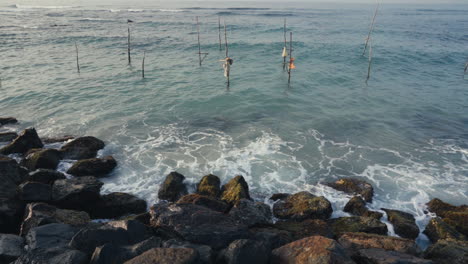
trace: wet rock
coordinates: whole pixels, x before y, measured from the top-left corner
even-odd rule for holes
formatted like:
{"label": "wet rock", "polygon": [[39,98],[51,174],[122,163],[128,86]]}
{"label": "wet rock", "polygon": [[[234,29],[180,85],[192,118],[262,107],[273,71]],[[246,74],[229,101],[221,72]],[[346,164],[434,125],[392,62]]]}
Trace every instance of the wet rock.
{"label": "wet rock", "polygon": [[382,249],[378,249],[372,248],[374,249],[365,249],[359,250],[353,258],[357,263],[364,264],[424,264],[432,264],[434,263],[430,260],[419,258],[412,255],[394,251],[387,251]]}
{"label": "wet rock", "polygon": [[335,189],[350,194],[358,195],[362,196],[365,201],[368,202],[372,202],[373,193],[373,189],[372,185],[362,180],[354,178],[342,178],[334,182],[328,183],[326,183],[326,185]]}
{"label": "wet rock", "polygon": [[152,237],[135,245],[129,246],[121,246],[115,245],[111,243],[107,243],[102,246],[96,247],[96,248],[91,258],[90,264],[100,264],[119,263],[123,263],[128,260],[133,258],[153,248],[160,247],[161,243],[160,238]]}
{"label": "wet rock", "polygon": [[64,135],[66,136],[54,137],[48,138],[44,138],[42,141],[47,144],[59,143],[71,140],[75,138],[74,136]]}
{"label": "wet rock", "polygon": [[228,245],[231,241],[248,237],[247,227],[238,223],[228,216],[219,212],[211,210],[205,207],[191,204],[158,204],[153,206],[150,212],[152,217],[151,220],[151,225],[155,227],[166,227],[178,233],[186,240],[195,243],[208,245],[215,249],[223,248]]}
{"label": "wet rock", "polygon": [[277,194],[273,194],[269,199],[274,201],[281,200],[285,199],[291,195],[287,193],[275,193]]}
{"label": "wet rock", "polygon": [[22,217],[24,212],[25,202],[14,199],[0,198],[0,233],[13,233],[18,234],[20,226]]}
{"label": "wet rock", "polygon": [[63,209],[59,209],[51,205],[44,203],[31,203],[26,206],[24,215],[24,219],[21,225],[21,235],[27,234],[31,228],[53,223],[60,223],[67,224],[72,226],[79,227],[83,226],[89,223],[90,219],[89,215],[85,212]]}
{"label": "wet rock", "polygon": [[271,263],[286,264],[300,263],[315,264],[333,264],[337,263],[344,264],[355,264],[346,253],[343,247],[334,240],[320,236],[311,236],[285,245],[272,251]]}
{"label": "wet rock", "polygon": [[42,148],[43,144],[37,134],[36,130],[33,128],[29,128],[20,133],[18,137],[12,142],[6,146],[0,149],[0,154],[7,155],[17,153],[25,154],[28,150],[38,148]]}
{"label": "wet rock", "polygon": [[109,194],[103,195],[100,199],[90,206],[90,214],[92,218],[103,218],[107,219],[114,218],[130,214],[140,214],[145,212],[147,208],[147,204],[145,200],[137,198],[136,196],[126,193],[119,192],[115,192]]}
{"label": "wet rock", "polygon": [[53,201],[63,208],[70,209],[82,209],[84,210],[89,209],[89,204],[96,202],[99,198],[99,194],[103,183],[99,181],[94,177],[90,176],[81,177],[70,179],[56,180],[53,185],[52,190],[52,197]]}
{"label": "wet rock", "polygon": [[295,240],[290,232],[271,226],[262,226],[258,227],[253,227],[249,229],[250,237],[255,240],[265,243],[270,249],[274,249],[282,246]]}
{"label": "wet rock", "polygon": [[88,264],[88,258],[86,254],[77,250],[70,249],[64,248],[38,248],[27,252],[26,254],[20,256],[13,264]]}
{"label": "wet rock", "polygon": [[420,253],[420,250],[416,244],[413,240],[403,238],[386,236],[364,233],[343,233],[338,240],[339,243],[350,252],[355,252],[359,250],[364,249],[374,248],[386,250],[399,252],[408,254],[417,255]]}
{"label": "wet rock", "polygon": [[374,218],[354,216],[352,217],[343,217],[332,219],[329,221],[331,225],[333,232],[336,236],[339,236],[343,233],[348,232],[358,232],[371,233],[383,235],[387,235],[388,232],[387,227],[385,224]]}
{"label": "wet rock", "polygon": [[221,199],[227,202],[227,203],[234,204],[241,200],[242,199],[250,199],[249,190],[248,184],[247,183],[244,178],[244,177],[239,175],[230,180],[227,184],[223,185],[221,191]]}
{"label": "wet rock", "polygon": [[54,170],[44,169],[39,169],[32,172],[30,172],[27,178],[28,181],[38,182],[46,184],[53,184],[55,180],[62,179],[66,179],[65,175],[62,173]]}
{"label": "wet rock", "polygon": [[371,217],[376,219],[380,219],[383,215],[382,213],[374,211],[370,211],[366,206],[366,202],[359,196],[353,196],[344,207],[344,211],[358,216]]}
{"label": "wet rock", "polygon": [[212,197],[198,194],[187,194],[189,195],[185,195],[178,200],[176,204],[193,204],[206,207],[213,210],[220,212],[226,212],[229,210],[230,206],[225,202],[217,198]]}
{"label": "wet rock", "polygon": [[13,261],[19,257],[23,252],[24,243],[24,239],[21,237],[16,235],[8,234],[0,234],[0,263],[9,263]]}
{"label": "wet rock", "polygon": [[198,256],[197,251],[191,248],[155,248],[145,252],[139,256],[125,262],[125,264],[152,264],[156,263],[161,264],[194,264],[198,261]]}
{"label": "wet rock", "polygon": [[434,261],[435,263],[440,264],[464,264],[468,263],[468,242],[464,241],[448,240],[439,240],[438,242],[430,246],[424,253],[424,258],[430,259]]}
{"label": "wet rock", "polygon": [[127,231],[130,243],[131,244],[138,243],[148,238],[150,235],[148,227],[141,223],[141,222],[133,220],[117,220],[115,221],[111,221],[107,223],[106,222],[106,226],[114,228],[119,228],[124,230]]}
{"label": "wet rock", "polygon": [[396,210],[386,209],[382,208],[386,213],[388,217],[389,222],[393,223],[395,233],[404,238],[414,239],[418,237],[419,233],[419,229],[415,222],[415,218],[412,214]]}
{"label": "wet rock", "polygon": [[164,242],[162,247],[167,248],[191,248],[197,251],[199,257],[199,261],[196,263],[203,264],[211,264],[213,261],[214,252],[211,247],[207,246],[208,245],[195,244],[184,241],[180,241],[173,239]]}
{"label": "wet rock", "polygon": [[0,117],[0,126],[8,124],[14,124],[18,123],[17,119],[12,117]]}
{"label": "wet rock", "polygon": [[443,221],[452,226],[459,232],[468,237],[468,209],[464,211],[454,212],[450,212],[446,213],[444,219],[443,217]]}
{"label": "wet rock", "polygon": [[94,137],[87,136],[85,137],[81,137],[77,138],[72,141],[67,143],[60,149],[61,155],[63,159],[79,160],[84,159],[88,159],[96,157],[98,150],[103,149],[105,145],[104,142]]}
{"label": "wet rock", "polygon": [[9,142],[13,140],[18,137],[17,133],[13,132],[2,132],[4,133],[0,133],[0,142]]}
{"label": "wet rock", "polygon": [[67,248],[69,243],[73,236],[77,233],[79,229],[75,227],[65,224],[59,223],[54,223],[50,224],[44,225],[30,229],[25,238],[27,246],[29,250],[37,248],[51,248],[55,247],[62,248]]}
{"label": "wet rock", "polygon": [[117,165],[116,160],[111,156],[107,156],[103,158],[95,158],[80,160],[73,164],[66,173],[76,176],[94,176],[98,177],[100,176],[104,176],[110,173]]}
{"label": "wet rock", "polygon": [[135,215],[131,215],[120,218],[120,220],[135,220],[140,222],[146,225],[150,225],[150,222],[151,216],[149,212],[144,212],[146,213],[143,213]]}
{"label": "wet rock", "polygon": [[272,214],[269,206],[263,203],[259,202],[254,202],[250,200],[246,199],[242,199],[237,203],[233,207],[229,212],[229,216],[239,223],[249,226],[253,226],[259,224],[268,224],[272,223]]}
{"label": "wet rock", "polygon": [[42,183],[36,182],[31,182],[29,181],[22,184],[18,187],[19,198],[24,201],[50,201],[51,199],[52,189],[50,185]]}
{"label": "wet rock", "polygon": [[6,157],[0,155],[0,182],[3,184],[0,184],[0,198],[14,198],[17,194],[17,190],[16,192],[17,185],[24,181],[27,175],[27,171],[19,166],[17,162],[13,159]]}
{"label": "wet rock", "polygon": [[217,198],[220,194],[220,181],[219,177],[211,174],[210,174],[203,177],[197,186],[197,192],[198,194]]}
{"label": "wet rock", "polygon": [[158,193],[158,198],[162,200],[166,200],[174,202],[178,200],[182,196],[187,194],[187,189],[183,182],[185,178],[183,175],[176,172],[170,172],[166,177],[164,182],[160,185]]}
{"label": "wet rock", "polygon": [[455,228],[455,229],[466,237],[468,237],[468,226],[467,222],[468,216],[468,205],[454,206],[444,202],[439,199],[435,198],[430,201],[427,205],[430,212],[436,213],[437,216],[441,217],[444,222]]}
{"label": "wet rock", "polygon": [[21,165],[27,168],[32,171],[39,169],[48,169],[55,170],[60,162],[60,155],[58,150],[52,149],[40,149],[38,150],[34,149],[29,151],[26,155],[25,159],[22,160]]}
{"label": "wet rock", "polygon": [[430,220],[423,233],[434,243],[442,239],[465,240],[467,240],[465,236],[443,221],[438,217],[437,217]]}
{"label": "wet rock", "polygon": [[308,219],[300,222],[294,221],[279,221],[274,224],[276,228],[287,231],[292,235],[293,240],[298,240],[307,237],[318,235],[330,238],[334,237],[333,236],[331,229],[325,221],[318,219]]}
{"label": "wet rock", "polygon": [[453,211],[461,211],[467,206],[462,206],[458,207],[444,202],[437,198],[433,199],[427,203],[427,206],[429,211],[434,213],[438,216],[443,218],[444,216],[445,218],[446,213]]}
{"label": "wet rock", "polygon": [[218,257],[217,263],[236,264],[252,263],[259,264],[268,264],[271,252],[267,246],[262,242],[246,239],[239,239],[241,240],[236,240],[229,244],[227,248],[221,251]]}
{"label": "wet rock", "polygon": [[275,203],[273,207],[273,213],[277,218],[284,219],[293,219],[298,221],[308,219],[328,219],[331,215],[333,210],[332,209],[331,204],[326,198],[322,197],[317,197],[306,191],[297,193]]}

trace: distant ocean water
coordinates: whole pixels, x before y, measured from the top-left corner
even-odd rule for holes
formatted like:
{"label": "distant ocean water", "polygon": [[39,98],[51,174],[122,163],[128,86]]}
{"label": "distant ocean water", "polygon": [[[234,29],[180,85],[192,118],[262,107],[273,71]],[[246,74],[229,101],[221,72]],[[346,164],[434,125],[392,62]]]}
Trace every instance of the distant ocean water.
{"label": "distant ocean water", "polygon": [[[200,2],[186,3],[163,6],[39,6],[15,5],[0,6],[0,100],[1,116],[15,116],[22,121],[21,127],[35,126],[41,136],[92,135],[107,141],[107,147],[99,155],[114,154],[120,166],[105,182],[104,192],[123,191],[134,193],[152,203],[156,201],[157,187],[167,173],[176,169],[195,184],[204,174],[212,173],[220,176],[223,182],[238,174],[244,175],[256,199],[264,199],[274,192],[294,192],[306,190],[325,196],[334,202],[334,216],[346,215],[342,210],[349,197],[319,184],[340,177],[354,176],[368,180],[377,189],[373,209],[384,207],[407,211],[416,215],[418,224],[423,227],[427,221],[424,204],[432,198],[437,197],[454,204],[468,203],[468,77],[463,79],[463,68],[468,55],[468,5],[406,6],[382,5],[373,35],[374,58],[371,79],[366,87],[367,58],[361,56],[374,5],[293,5],[233,3],[228,7]],[[227,91],[220,61],[225,55],[218,47],[218,15],[227,23],[230,55],[233,59],[230,87]],[[284,17],[294,38],[293,48],[297,67],[292,74],[292,85],[288,87],[286,73],[282,70],[283,24]],[[195,15],[200,18],[202,51],[210,53],[199,68]],[[131,19],[133,65],[128,67],[126,53],[127,19]],[[76,72],[74,42],[80,49],[81,75]],[[141,60],[146,50],[146,80],[141,78]],[[72,162],[63,162],[60,169],[65,170]]]}

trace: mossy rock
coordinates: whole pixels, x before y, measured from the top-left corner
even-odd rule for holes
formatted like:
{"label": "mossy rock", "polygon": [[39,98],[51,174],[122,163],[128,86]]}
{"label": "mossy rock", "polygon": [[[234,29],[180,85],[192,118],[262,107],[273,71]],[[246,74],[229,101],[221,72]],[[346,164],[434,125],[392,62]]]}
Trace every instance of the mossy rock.
{"label": "mossy rock", "polygon": [[207,175],[202,178],[197,186],[197,192],[198,194],[212,197],[219,197],[220,193],[220,181],[219,177],[211,174]]}
{"label": "mossy rock", "polygon": [[300,222],[292,221],[277,221],[274,225],[277,229],[288,231],[292,236],[294,240],[298,240],[307,237],[317,235],[323,236],[327,237],[332,238],[333,235],[330,226],[325,221],[318,219],[308,219]]}
{"label": "mossy rock", "polygon": [[244,178],[244,177],[239,175],[230,180],[227,184],[223,185],[221,192],[221,199],[231,204],[234,204],[238,202],[242,199],[250,199],[249,190],[248,184],[247,183]]}
{"label": "mossy rock", "polygon": [[331,204],[326,198],[322,197],[317,197],[306,191],[297,193],[275,203],[273,207],[273,212],[275,216],[281,219],[292,219],[298,221],[308,219],[328,219],[331,215],[333,210],[332,209]]}
{"label": "mossy rock", "polygon": [[170,172],[166,177],[164,181],[160,186],[160,188],[158,192],[158,198],[162,200],[165,200],[174,202],[178,200],[179,198],[188,193],[187,189],[184,183],[183,182],[185,178],[183,175],[177,172]]}
{"label": "mossy rock", "polygon": [[441,219],[441,218],[437,217],[430,220],[423,233],[434,243],[435,243],[439,240],[445,239],[464,240],[466,240],[466,237],[462,234],[446,223]]}
{"label": "mossy rock", "polygon": [[177,202],[177,204],[193,204],[203,206],[211,209],[216,211],[223,212],[223,213],[229,210],[230,206],[225,202],[219,199],[214,197],[197,194],[189,194],[180,198]]}
{"label": "mossy rock", "polygon": [[22,160],[21,165],[27,168],[32,171],[39,169],[48,169],[55,170],[60,162],[60,154],[58,150],[54,149],[31,149],[26,153],[26,158]]}
{"label": "mossy rock", "polygon": [[366,202],[372,202],[373,194],[374,193],[372,185],[363,180],[358,179],[354,178],[341,178],[334,182],[326,183],[324,184],[326,185],[337,190],[342,191],[348,194],[361,195]]}
{"label": "mossy rock", "polygon": [[417,225],[416,225],[414,216],[412,214],[396,210],[387,209],[381,208],[387,213],[388,219],[394,226],[395,233],[404,238],[413,239],[418,237],[420,231]]}
{"label": "mossy rock", "polygon": [[455,240],[446,239],[444,240],[440,240],[436,243],[427,248],[424,254],[424,258],[429,259],[434,261],[434,263],[441,264],[464,264],[468,263],[468,242]]}
{"label": "mossy rock", "polygon": [[444,222],[448,224],[454,228],[459,232],[468,238],[468,206],[466,205],[456,206],[446,203],[439,199],[433,198],[427,205],[429,211],[434,213],[438,216],[441,217]]}
{"label": "mossy rock", "polygon": [[342,217],[334,219],[330,219],[329,222],[331,225],[332,230],[335,236],[339,237],[342,234],[346,232],[357,232],[370,233],[382,235],[387,235],[388,231],[387,227],[385,224],[374,218],[366,217],[355,216],[351,217]]}
{"label": "mossy rock", "polygon": [[361,216],[369,217],[377,219],[380,219],[383,215],[382,213],[374,211],[370,211],[366,206],[366,202],[359,196],[353,196],[344,207],[344,211],[350,213],[354,215]]}

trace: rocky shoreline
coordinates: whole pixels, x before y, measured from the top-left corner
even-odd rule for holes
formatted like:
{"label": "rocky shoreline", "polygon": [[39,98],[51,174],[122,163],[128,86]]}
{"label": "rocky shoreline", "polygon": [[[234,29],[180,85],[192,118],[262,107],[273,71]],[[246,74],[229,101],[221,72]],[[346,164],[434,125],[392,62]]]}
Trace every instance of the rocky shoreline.
{"label": "rocky shoreline", "polygon": [[[293,194],[279,193],[271,196],[272,206],[251,199],[248,185],[242,176],[236,176],[223,185],[218,177],[212,174],[201,177],[194,193],[189,193],[182,174],[174,172],[167,175],[158,192],[159,202],[148,209],[147,202],[129,193],[112,193],[101,195],[102,182],[98,178],[108,175],[118,164],[112,156],[96,158],[98,151],[106,146],[103,141],[91,136],[41,139],[33,127],[18,133],[12,132],[0,132],[0,142],[6,145],[0,148],[0,220],[0,263],[31,264],[139,263],[250,263],[254,264],[271,263],[354,263],[358,264],[437,263],[468,264],[468,205],[454,206],[435,198],[427,203],[427,210],[435,215],[423,232],[433,244],[423,251],[414,243],[420,232],[413,215],[401,211],[382,208],[398,237],[388,236],[387,225],[381,221],[384,213],[368,210],[367,204],[372,203],[373,189],[371,184],[356,178],[344,178],[326,184],[330,187],[353,196],[343,210],[353,216],[330,219],[333,211],[331,203],[325,197],[303,192]],[[67,171],[68,176],[56,170],[60,160],[77,160]],[[0,126],[17,123],[16,118],[0,118]],[[60,149],[44,148],[44,143],[64,142]],[[109,221],[101,221],[97,219],[113,219]]]}

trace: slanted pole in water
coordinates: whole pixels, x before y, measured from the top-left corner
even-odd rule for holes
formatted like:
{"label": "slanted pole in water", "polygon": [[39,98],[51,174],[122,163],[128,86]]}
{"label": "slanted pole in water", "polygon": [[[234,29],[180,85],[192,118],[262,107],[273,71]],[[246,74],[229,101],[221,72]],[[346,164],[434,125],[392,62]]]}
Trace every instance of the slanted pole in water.
{"label": "slanted pole in water", "polygon": [[142,62],[142,77],[144,80],[145,76],[145,61],[146,51],[144,51],[144,54]]}
{"label": "slanted pole in water", "polygon": [[294,33],[290,32],[290,41],[289,54],[289,58],[288,75],[288,84],[290,84],[291,77],[292,65],[292,35]]}
{"label": "slanted pole in water", "polygon": [[[199,60],[199,66],[201,66],[204,59],[208,54],[209,53],[203,53],[201,52],[200,35],[200,30],[199,25],[198,16],[196,16],[197,27],[198,43],[198,48],[199,52],[198,50]],[[204,55],[202,59],[202,54]]]}
{"label": "slanted pole in water", "polygon": [[380,4],[377,0],[377,6],[374,13],[373,18],[371,22],[371,23],[368,35],[366,39],[364,50],[362,56],[364,56],[366,52],[371,36],[371,34],[373,31],[375,26],[375,22],[379,7]]}
{"label": "slanted pole in water", "polygon": [[77,44],[75,41],[76,56],[76,62],[77,68],[77,72],[80,73],[79,57],[79,53],[78,49]]}
{"label": "slanted pole in water", "polygon": [[128,44],[127,42],[128,46],[127,44],[128,48],[127,46],[128,56],[128,64],[131,65],[131,38],[130,31],[130,27],[128,24]]}
{"label": "slanted pole in water", "polygon": [[465,76],[468,70],[468,61],[465,65],[464,72],[464,74]]}
{"label": "slanted pole in water", "polygon": [[219,49],[221,52],[222,48],[221,35],[221,27],[220,18],[218,15],[218,28],[219,44]]}
{"label": "slanted pole in water", "polygon": [[366,81],[366,85],[368,84],[368,80],[370,79],[371,70],[372,58],[372,40],[370,40],[369,43],[369,58],[368,71]]}
{"label": "slanted pole in water", "polygon": [[[227,33],[226,24],[224,20],[224,27],[225,43],[225,50],[226,58],[228,58],[228,49],[229,51],[228,46]],[[230,84],[230,66],[227,72],[227,85],[229,86]],[[225,62],[228,63],[230,62]]]}
{"label": "slanted pole in water", "polygon": [[[286,19],[284,19],[284,44],[283,51],[285,51],[287,47],[286,25]],[[283,69],[284,71],[286,67],[286,57],[288,57],[283,55],[286,55],[287,54],[282,54],[283,56]]]}

